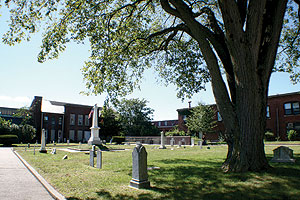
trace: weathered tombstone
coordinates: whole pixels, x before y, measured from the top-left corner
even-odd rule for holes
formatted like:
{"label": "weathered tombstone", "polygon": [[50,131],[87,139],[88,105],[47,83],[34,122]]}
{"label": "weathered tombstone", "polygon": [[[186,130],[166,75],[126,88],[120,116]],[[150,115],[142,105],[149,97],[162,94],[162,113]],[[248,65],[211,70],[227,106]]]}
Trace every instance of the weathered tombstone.
{"label": "weathered tombstone", "polygon": [[191,138],[191,146],[194,147],[195,143],[194,138]]}
{"label": "weathered tombstone", "polygon": [[202,149],[202,145],[203,141],[201,139],[199,142],[198,140],[198,145],[200,148],[201,149]]}
{"label": "weathered tombstone", "polygon": [[178,148],[181,147],[182,143],[181,139],[178,143]]}
{"label": "weathered tombstone", "polygon": [[27,148],[25,146],[25,151],[27,151]]}
{"label": "weathered tombstone", "polygon": [[185,138],[181,138],[183,139],[181,140],[183,145],[187,144],[185,142]]}
{"label": "weathered tombstone", "polygon": [[68,159],[68,155],[65,155],[62,159],[62,160],[67,159]]}
{"label": "weathered tombstone", "polygon": [[45,129],[42,129],[41,144],[41,148],[39,152],[42,153],[47,153],[47,151],[45,147],[45,142],[46,144],[45,137]]}
{"label": "weathered tombstone", "polygon": [[90,150],[90,166],[94,167],[94,151],[92,150]]}
{"label": "weathered tombstone", "polygon": [[67,141],[67,145],[69,145],[70,141],[68,139]]}
{"label": "weathered tombstone", "polygon": [[173,137],[172,137],[170,141],[170,145],[173,147],[175,143],[175,141]]}
{"label": "weathered tombstone", "polygon": [[97,160],[96,167],[100,169],[102,168],[102,151],[98,150],[97,153]]}
{"label": "weathered tombstone", "polygon": [[34,144],[33,155],[35,155],[35,146]]}
{"label": "weathered tombstone", "polygon": [[147,153],[145,147],[141,144],[137,144],[137,146],[133,149],[132,156],[132,178],[130,182],[130,186],[136,188],[140,189],[143,188],[150,188],[150,182],[148,181],[147,162]]}
{"label": "weathered tombstone", "polygon": [[51,154],[56,154],[56,148],[53,148]]}
{"label": "weathered tombstone", "polygon": [[295,159],[293,159],[293,150],[289,148],[284,146],[281,146],[273,150],[274,156],[271,160],[271,162],[290,162],[294,163],[295,161]]}
{"label": "weathered tombstone", "polygon": [[161,144],[159,148],[160,149],[166,149],[164,142],[164,137],[165,139],[164,133],[162,130],[161,135]]}
{"label": "weathered tombstone", "polygon": [[27,147],[30,148],[30,144],[29,142]]}

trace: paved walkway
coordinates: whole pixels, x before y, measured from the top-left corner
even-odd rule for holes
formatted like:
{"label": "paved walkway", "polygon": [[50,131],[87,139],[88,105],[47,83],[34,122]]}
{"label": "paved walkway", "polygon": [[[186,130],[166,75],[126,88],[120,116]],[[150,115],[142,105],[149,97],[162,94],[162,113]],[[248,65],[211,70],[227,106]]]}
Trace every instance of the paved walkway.
{"label": "paved walkway", "polygon": [[0,199],[3,200],[54,200],[51,196],[43,186],[31,173],[14,153],[11,148],[7,148],[1,147],[0,150]]}

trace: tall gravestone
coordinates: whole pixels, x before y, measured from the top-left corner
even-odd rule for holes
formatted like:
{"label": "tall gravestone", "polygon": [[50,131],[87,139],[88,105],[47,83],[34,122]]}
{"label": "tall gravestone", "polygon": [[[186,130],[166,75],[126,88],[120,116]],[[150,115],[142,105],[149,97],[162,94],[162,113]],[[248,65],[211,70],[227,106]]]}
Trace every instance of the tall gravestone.
{"label": "tall gravestone", "polygon": [[42,153],[47,153],[47,151],[45,147],[46,146],[45,135],[45,129],[42,129],[41,142],[41,148],[39,152]]}
{"label": "tall gravestone", "polygon": [[173,147],[175,143],[175,141],[173,137],[172,137],[170,141],[170,145]]}
{"label": "tall gravestone", "polygon": [[91,130],[91,135],[88,141],[88,144],[91,145],[101,145],[102,143],[99,137],[99,131],[100,127],[98,125],[98,109],[97,104],[95,104],[93,110],[93,114],[92,127],[90,128]]}
{"label": "tall gravestone", "polygon": [[97,162],[96,167],[100,169],[102,168],[102,152],[103,151],[99,150],[97,152]]}
{"label": "tall gravestone", "polygon": [[141,144],[137,144],[132,153],[132,178],[130,182],[130,186],[136,188],[140,189],[143,188],[150,188],[150,182],[148,181],[147,162],[147,153],[145,147]]}
{"label": "tall gravestone", "polygon": [[194,147],[195,143],[194,138],[191,138],[191,146]]}
{"label": "tall gravestone", "polygon": [[164,141],[165,138],[163,130],[161,133],[161,147],[160,145],[159,149],[166,149]]}

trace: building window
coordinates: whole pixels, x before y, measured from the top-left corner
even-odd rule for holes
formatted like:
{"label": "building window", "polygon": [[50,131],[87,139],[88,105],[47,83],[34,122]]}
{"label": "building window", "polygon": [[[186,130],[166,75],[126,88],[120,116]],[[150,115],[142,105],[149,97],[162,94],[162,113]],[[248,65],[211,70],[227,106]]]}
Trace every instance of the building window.
{"label": "building window", "polygon": [[89,126],[90,125],[89,120],[89,116],[87,115],[85,115],[85,126]]}
{"label": "building window", "polygon": [[52,117],[51,120],[51,124],[54,125],[55,125],[55,117]]}
{"label": "building window", "polygon": [[267,106],[266,111],[266,117],[269,118],[270,118],[270,106]]}
{"label": "building window", "polygon": [[59,117],[58,124],[61,125],[62,125],[62,122],[63,118],[61,117]]}
{"label": "building window", "polygon": [[300,109],[299,102],[288,102],[290,103],[285,103],[284,106],[284,111],[285,115],[296,115],[300,114]]}
{"label": "building window", "polygon": [[165,121],[164,124],[164,126],[167,126],[167,121]]}
{"label": "building window", "polygon": [[48,116],[44,116],[44,122],[47,123],[48,121]]}
{"label": "building window", "polygon": [[78,115],[78,125],[83,125],[83,115]]}
{"label": "building window", "polygon": [[222,117],[218,111],[217,113],[217,119],[219,122],[222,121]]}
{"label": "building window", "polygon": [[159,120],[158,125],[159,126],[161,126],[161,122]]}
{"label": "building window", "polygon": [[70,125],[75,125],[75,114],[70,114]]}

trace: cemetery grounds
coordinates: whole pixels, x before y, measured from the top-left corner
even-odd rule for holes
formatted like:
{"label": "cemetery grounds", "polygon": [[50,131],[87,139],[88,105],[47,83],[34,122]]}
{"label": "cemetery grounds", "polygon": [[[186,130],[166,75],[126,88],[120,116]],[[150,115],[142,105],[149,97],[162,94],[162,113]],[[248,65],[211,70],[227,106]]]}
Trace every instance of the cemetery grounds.
{"label": "cemetery grounds", "polygon": [[[55,146],[57,150],[57,154],[50,154],[53,144],[47,144],[48,154],[39,153],[37,148],[34,156],[32,147],[24,149],[27,145],[15,147],[13,148],[33,167],[55,188],[68,199],[142,199],[148,200],[155,199],[300,199],[300,146],[290,142],[280,142],[280,144],[276,142],[265,146],[267,158],[270,160],[273,156],[273,150],[279,146],[283,145],[293,149],[295,163],[270,163],[273,168],[265,172],[257,173],[253,172],[241,173],[225,173],[219,168],[226,157],[227,149],[227,145],[217,145],[205,146],[201,149],[197,146],[187,146],[179,148],[167,146],[167,149],[158,149],[159,145],[145,145],[148,156],[148,172],[151,188],[138,190],[128,186],[131,179],[132,167],[132,150],[136,145],[105,145],[109,148],[114,149],[127,149],[119,151],[104,151],[102,154],[102,169],[89,166],[89,154],[82,152],[68,152],[61,150],[70,147],[76,148],[89,149],[87,145],[70,144],[68,147],[66,144],[58,144]],[[61,160],[66,154],[69,159]]]}

